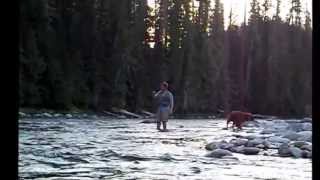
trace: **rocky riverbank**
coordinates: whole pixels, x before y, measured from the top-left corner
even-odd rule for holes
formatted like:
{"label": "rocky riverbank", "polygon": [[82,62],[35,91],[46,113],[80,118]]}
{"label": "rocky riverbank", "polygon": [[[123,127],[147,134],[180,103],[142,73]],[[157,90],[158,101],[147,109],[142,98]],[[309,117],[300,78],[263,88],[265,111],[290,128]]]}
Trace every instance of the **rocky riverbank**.
{"label": "rocky riverbank", "polygon": [[[210,152],[206,155],[207,157],[222,158],[229,158],[233,156],[233,153],[240,153],[246,155],[253,155],[276,156],[283,157],[306,158],[312,158],[312,118],[305,118],[300,120],[259,120],[251,122],[247,122],[244,126],[247,127],[247,132],[257,133],[256,135],[252,135],[242,136],[240,131],[234,134],[234,138],[228,141],[224,140],[218,141],[214,141],[206,144],[205,148]],[[231,129],[227,130],[231,132]]]}

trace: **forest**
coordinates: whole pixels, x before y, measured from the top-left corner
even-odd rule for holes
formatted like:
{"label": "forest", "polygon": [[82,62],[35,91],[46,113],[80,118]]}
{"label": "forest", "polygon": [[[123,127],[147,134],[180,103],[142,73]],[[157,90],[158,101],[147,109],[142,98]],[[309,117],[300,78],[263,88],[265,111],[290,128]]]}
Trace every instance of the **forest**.
{"label": "forest", "polygon": [[[235,15],[231,11],[228,19],[224,18],[224,8],[222,0],[197,0],[197,7],[194,0],[155,0],[155,6],[149,6],[147,0],[34,0],[30,1],[20,1],[19,38],[19,103],[21,108],[44,108],[58,110],[70,110],[77,109],[99,111],[116,107],[136,112],[142,109],[153,111],[152,91],[157,90],[161,81],[167,81],[175,99],[174,113],[215,113],[220,110],[227,112],[231,110],[241,110],[255,113],[285,116],[301,116],[310,115],[312,107],[312,29],[310,12],[302,10],[300,0],[289,0],[291,6],[286,18],[280,17],[282,0],[277,0],[276,5],[272,7],[269,0],[250,0],[250,12],[240,26],[233,22]],[[276,7],[275,14],[269,16],[271,9]]]}

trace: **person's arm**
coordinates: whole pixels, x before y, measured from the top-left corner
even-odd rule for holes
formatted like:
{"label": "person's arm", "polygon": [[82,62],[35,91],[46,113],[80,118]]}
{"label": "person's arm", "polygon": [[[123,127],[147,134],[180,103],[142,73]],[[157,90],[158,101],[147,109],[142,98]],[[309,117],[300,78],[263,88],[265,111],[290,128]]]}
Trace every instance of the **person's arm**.
{"label": "person's arm", "polygon": [[170,93],[170,112],[173,113],[174,101],[174,99],[172,93]]}
{"label": "person's arm", "polygon": [[159,92],[153,91],[154,94],[153,97],[155,98],[160,94],[161,90],[157,91]]}

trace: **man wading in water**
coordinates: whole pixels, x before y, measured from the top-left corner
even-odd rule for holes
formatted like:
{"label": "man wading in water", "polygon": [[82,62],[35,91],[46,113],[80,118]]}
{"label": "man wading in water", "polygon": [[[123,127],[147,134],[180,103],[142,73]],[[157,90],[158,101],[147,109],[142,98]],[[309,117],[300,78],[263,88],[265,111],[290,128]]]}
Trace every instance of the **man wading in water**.
{"label": "man wading in water", "polygon": [[163,131],[166,131],[166,124],[168,120],[169,116],[173,111],[173,108],[174,102],[172,93],[168,90],[168,83],[166,82],[162,82],[160,86],[160,90],[157,92],[153,91],[154,97],[156,99],[157,103],[157,110],[156,115],[157,129],[160,130],[161,123],[162,121],[163,127]]}

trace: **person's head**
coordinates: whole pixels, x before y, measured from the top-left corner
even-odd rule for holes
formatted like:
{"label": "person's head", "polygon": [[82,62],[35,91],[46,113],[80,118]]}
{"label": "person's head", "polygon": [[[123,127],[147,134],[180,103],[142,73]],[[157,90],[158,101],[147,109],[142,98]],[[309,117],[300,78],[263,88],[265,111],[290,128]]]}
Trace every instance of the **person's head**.
{"label": "person's head", "polygon": [[167,90],[168,88],[168,83],[164,81],[163,81],[160,86],[160,89],[163,90]]}

